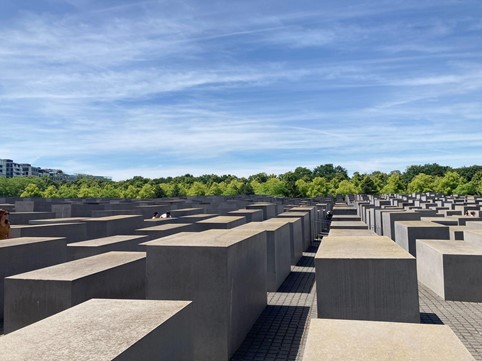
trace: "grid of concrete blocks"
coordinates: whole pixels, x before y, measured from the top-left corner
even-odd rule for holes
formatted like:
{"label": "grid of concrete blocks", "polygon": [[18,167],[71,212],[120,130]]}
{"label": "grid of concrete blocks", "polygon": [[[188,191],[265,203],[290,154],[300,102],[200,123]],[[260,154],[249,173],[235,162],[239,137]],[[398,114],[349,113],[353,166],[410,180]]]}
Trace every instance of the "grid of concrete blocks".
{"label": "grid of concrete blocks", "polygon": [[[139,200],[67,199],[0,199],[0,207],[10,211],[11,233],[9,239],[0,241],[0,317],[2,328],[0,339],[0,358],[11,360],[62,360],[67,359],[126,360],[228,360],[234,355],[268,304],[268,292],[277,291],[320,231],[318,218],[322,216],[328,203],[319,204],[295,199],[277,199],[262,196],[230,197],[212,197]],[[154,213],[169,213],[170,217],[153,217]]]}
{"label": "grid of concrete blocks", "polygon": [[[0,315],[4,335],[0,336],[0,355],[9,360],[70,360],[74,359],[121,360],[314,360],[386,359],[469,360],[480,357],[480,322],[475,321],[482,296],[482,220],[478,198],[446,197],[434,194],[378,196],[358,196],[336,201],[332,198],[294,199],[259,196],[231,197],[194,197],[146,200],[60,199],[0,199],[0,207],[10,210],[11,238],[0,242]],[[446,302],[463,305],[452,309],[454,316],[446,316]],[[460,326],[460,314],[472,321],[470,327]],[[171,214],[169,218],[151,218],[154,212]]]}

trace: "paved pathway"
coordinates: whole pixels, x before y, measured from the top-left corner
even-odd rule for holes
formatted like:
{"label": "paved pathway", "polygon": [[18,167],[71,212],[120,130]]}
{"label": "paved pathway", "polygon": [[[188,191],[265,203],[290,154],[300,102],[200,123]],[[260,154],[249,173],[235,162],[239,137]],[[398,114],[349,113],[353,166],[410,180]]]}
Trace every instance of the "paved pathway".
{"label": "paved pathway", "polygon": [[[268,293],[268,305],[253,327],[245,340],[231,360],[236,361],[301,361],[309,319],[316,317],[316,296],[314,258],[319,242],[305,252],[296,266],[292,267],[291,273],[276,293]],[[424,286],[419,285],[421,323],[448,324],[476,359],[482,361],[482,303],[456,302],[445,301]]]}

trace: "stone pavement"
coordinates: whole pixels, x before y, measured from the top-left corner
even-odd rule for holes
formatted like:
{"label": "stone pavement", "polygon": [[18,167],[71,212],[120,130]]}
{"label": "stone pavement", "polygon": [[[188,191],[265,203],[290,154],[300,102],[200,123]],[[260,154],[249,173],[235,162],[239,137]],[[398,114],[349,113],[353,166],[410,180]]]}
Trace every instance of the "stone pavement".
{"label": "stone pavement", "polygon": [[[314,257],[320,242],[316,242],[303,256],[296,266],[292,267],[291,273],[277,292],[268,293],[268,305],[253,327],[245,340],[230,361],[298,361],[302,359],[307,327],[310,319],[317,317]],[[421,323],[444,324],[449,325],[471,353],[476,360],[482,361],[482,303],[459,302],[445,301],[424,286],[419,284]]]}

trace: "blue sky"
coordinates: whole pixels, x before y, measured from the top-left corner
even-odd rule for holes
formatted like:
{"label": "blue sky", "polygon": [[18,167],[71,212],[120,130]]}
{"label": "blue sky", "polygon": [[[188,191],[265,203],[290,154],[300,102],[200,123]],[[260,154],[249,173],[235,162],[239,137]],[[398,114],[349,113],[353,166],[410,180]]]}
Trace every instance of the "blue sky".
{"label": "blue sky", "polygon": [[47,168],[59,168],[68,173],[85,173],[110,176],[116,181],[139,175],[151,178],[186,174],[231,174],[242,176],[263,172],[280,174],[302,165],[311,169],[320,164],[331,163],[345,167],[349,173],[400,170],[414,164],[436,163],[457,167],[482,163],[482,4],[479,0],[329,1],[302,0],[292,1],[202,1],[1,0],[0,5],[0,138],[0,157]]}

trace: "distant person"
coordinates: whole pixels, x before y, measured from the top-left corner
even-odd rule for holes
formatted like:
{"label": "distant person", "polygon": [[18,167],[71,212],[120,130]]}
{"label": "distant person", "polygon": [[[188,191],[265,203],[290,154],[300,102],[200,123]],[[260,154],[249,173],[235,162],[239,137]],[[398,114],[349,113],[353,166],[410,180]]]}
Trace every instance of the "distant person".
{"label": "distant person", "polygon": [[3,239],[8,239],[10,234],[9,211],[8,213],[8,211],[4,209],[0,209],[0,240]]}
{"label": "distant person", "polygon": [[328,211],[326,215],[326,219],[330,221],[331,221],[331,220],[333,216],[331,211]]}
{"label": "distant person", "polygon": [[154,215],[153,213],[152,219],[160,218],[160,216],[158,212],[154,212]]}
{"label": "distant person", "polygon": [[169,211],[165,213],[160,216],[160,218],[171,218],[171,214]]}

